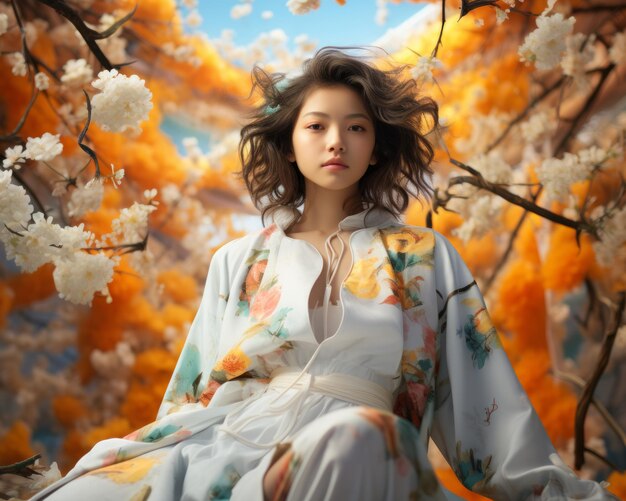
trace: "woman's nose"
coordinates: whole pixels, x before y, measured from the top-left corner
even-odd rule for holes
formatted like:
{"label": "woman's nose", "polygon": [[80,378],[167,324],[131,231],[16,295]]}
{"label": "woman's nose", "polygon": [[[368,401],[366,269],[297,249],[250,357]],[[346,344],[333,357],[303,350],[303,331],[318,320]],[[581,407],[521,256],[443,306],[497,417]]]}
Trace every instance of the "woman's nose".
{"label": "woman's nose", "polygon": [[341,133],[338,128],[334,128],[330,127],[328,131],[328,151],[344,151],[344,142]]}

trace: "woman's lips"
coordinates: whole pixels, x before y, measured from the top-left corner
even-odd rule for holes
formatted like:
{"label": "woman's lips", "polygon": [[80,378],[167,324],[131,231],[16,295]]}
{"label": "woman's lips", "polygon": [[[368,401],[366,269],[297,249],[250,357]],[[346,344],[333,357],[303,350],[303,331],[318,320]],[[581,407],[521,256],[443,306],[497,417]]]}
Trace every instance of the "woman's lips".
{"label": "woman's lips", "polygon": [[329,165],[324,165],[323,168],[328,170],[335,171],[343,170],[348,168],[347,166],[340,164],[327,164]]}

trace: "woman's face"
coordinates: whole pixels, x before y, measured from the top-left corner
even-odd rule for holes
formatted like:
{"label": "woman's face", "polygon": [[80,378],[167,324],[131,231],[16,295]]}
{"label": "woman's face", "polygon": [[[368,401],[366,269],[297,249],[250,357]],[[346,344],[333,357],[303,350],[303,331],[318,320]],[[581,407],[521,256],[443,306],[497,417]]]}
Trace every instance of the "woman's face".
{"label": "woman's face", "polygon": [[[346,196],[356,191],[359,181],[369,167],[377,161],[373,153],[375,143],[374,124],[359,94],[344,84],[330,87],[320,87],[311,91],[302,106],[293,129],[292,139],[293,153],[288,155],[289,161],[295,161],[307,184],[312,183],[318,187],[333,190],[346,190]],[[329,161],[331,165],[325,166]]]}

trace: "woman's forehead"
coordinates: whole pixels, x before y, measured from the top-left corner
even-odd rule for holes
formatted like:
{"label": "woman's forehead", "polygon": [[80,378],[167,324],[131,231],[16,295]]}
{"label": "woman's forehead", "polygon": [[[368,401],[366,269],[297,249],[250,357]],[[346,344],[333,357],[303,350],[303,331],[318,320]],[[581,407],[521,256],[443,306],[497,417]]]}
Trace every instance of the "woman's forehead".
{"label": "woman's forehead", "polygon": [[317,87],[311,90],[305,98],[299,114],[300,118],[309,115],[316,115],[322,117],[338,116],[349,118],[357,118],[360,116],[369,119],[369,114],[361,96],[357,91],[345,85],[336,85],[332,86]]}

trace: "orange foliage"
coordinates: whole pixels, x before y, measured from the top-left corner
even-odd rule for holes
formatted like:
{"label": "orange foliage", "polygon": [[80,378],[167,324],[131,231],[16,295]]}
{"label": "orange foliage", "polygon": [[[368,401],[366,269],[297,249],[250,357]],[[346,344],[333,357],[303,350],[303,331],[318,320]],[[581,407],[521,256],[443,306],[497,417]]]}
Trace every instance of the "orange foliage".
{"label": "orange foliage", "polygon": [[549,373],[552,364],[548,352],[540,349],[527,349],[522,352],[514,352],[510,353],[514,369],[532,404],[540,418],[551,440],[556,447],[564,447],[574,433],[574,416],[577,403],[577,399],[569,387],[553,378]]}
{"label": "orange foliage", "polygon": [[607,490],[611,492],[616,495],[618,499],[626,499],[626,473],[622,473],[615,471],[610,474],[607,480],[610,484]]}
{"label": "orange foliage", "polygon": [[45,264],[33,272],[29,273],[24,273],[10,277],[7,282],[9,286],[13,291],[14,297],[12,305],[12,309],[22,308],[30,305],[35,302],[45,299],[56,292],[52,275],[54,268],[53,264]]}
{"label": "orange foliage", "polygon": [[0,328],[4,327],[6,323],[6,318],[10,311],[12,306],[13,300],[14,295],[12,289],[4,281],[0,281]]}
{"label": "orange foliage", "polygon": [[591,244],[591,239],[586,235],[581,235],[580,242],[581,246],[579,249],[576,242],[574,230],[560,225],[555,225],[550,236],[550,247],[545,259],[541,270],[544,286],[548,289],[563,292],[575,288],[588,274],[594,262],[594,254]]}
{"label": "orange foliage", "polygon": [[450,491],[463,499],[470,501],[477,501],[488,500],[488,499],[467,489],[461,484],[453,470],[450,468],[437,468],[435,472],[438,479],[441,484]]}
{"label": "orange foliage", "polygon": [[60,469],[64,474],[83,456],[98,442],[105,439],[125,436],[133,430],[127,420],[121,417],[117,417],[111,419],[100,426],[93,428],[86,432],[73,429],[67,432],[62,447],[62,456],[60,462]]}
{"label": "orange foliage", "polygon": [[81,419],[86,417],[88,412],[81,400],[71,395],[57,395],[52,402],[52,408],[55,416],[59,423],[66,429],[75,426],[76,422]]}
{"label": "orange foliage", "polygon": [[187,275],[176,269],[169,269],[160,273],[157,280],[164,288],[164,293],[170,296],[175,302],[184,302],[196,300],[198,294],[196,281],[191,276]]}
{"label": "orange foliage", "polygon": [[546,309],[543,284],[537,269],[534,265],[522,260],[516,260],[511,263],[503,273],[500,279],[496,302],[491,311],[492,319],[498,330],[505,330],[513,334],[515,344],[529,348],[545,348],[546,344],[545,332],[546,320]]}
{"label": "orange foliage", "polygon": [[0,437],[0,465],[6,465],[11,464],[25,459],[34,455],[35,453],[30,444],[30,429],[23,421],[15,421],[10,428],[4,435]]}
{"label": "orange foliage", "polygon": [[176,356],[169,352],[162,349],[150,349],[138,355],[132,370],[133,374],[133,379],[121,409],[123,414],[128,420],[133,428],[138,428],[154,420],[177,360]]}

